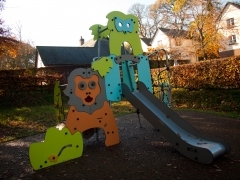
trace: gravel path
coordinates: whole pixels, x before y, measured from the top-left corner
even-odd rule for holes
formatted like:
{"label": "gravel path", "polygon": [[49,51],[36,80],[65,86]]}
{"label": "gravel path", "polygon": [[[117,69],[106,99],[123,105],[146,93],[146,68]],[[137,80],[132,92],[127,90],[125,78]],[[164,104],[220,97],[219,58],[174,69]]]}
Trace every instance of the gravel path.
{"label": "gravel path", "polygon": [[28,148],[30,143],[43,140],[45,134],[42,134],[6,143],[0,144],[0,179],[64,179],[120,179],[188,179],[219,179],[240,179],[240,120],[222,117],[216,115],[208,114],[192,111],[178,111],[179,115],[191,124],[202,133],[208,136],[225,140],[231,144],[232,150],[230,154],[222,156],[209,165],[202,164],[191,160],[182,155],[172,147],[170,143],[142,117],[140,118],[144,128],[139,128],[138,119],[136,113],[115,118],[119,128],[121,144],[111,147],[105,147],[104,142],[104,135],[100,131],[100,138],[97,142],[95,136],[85,142],[84,152],[82,157],[71,161],[37,171],[33,171],[29,162],[28,155]]}

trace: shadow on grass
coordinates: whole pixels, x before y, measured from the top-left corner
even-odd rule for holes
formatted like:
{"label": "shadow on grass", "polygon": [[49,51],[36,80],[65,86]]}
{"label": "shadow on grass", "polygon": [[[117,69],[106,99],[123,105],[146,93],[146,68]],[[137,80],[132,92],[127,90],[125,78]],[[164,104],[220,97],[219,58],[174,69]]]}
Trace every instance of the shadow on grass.
{"label": "shadow on grass", "polygon": [[26,107],[17,108],[5,109],[0,110],[2,111],[0,115],[0,142],[5,142],[11,140],[28,136],[40,133],[46,131],[46,129],[52,126],[56,125],[54,111],[54,107],[47,105],[44,106]]}
{"label": "shadow on grass", "polygon": [[[56,125],[54,107],[53,103],[45,103],[45,105],[25,106],[24,107],[6,108],[1,109],[0,118],[0,143],[28,136],[34,135],[40,133],[45,132],[48,128]],[[136,112],[136,109],[127,101],[122,101],[115,103],[113,103],[111,107],[114,115],[119,116]],[[65,118],[67,115],[69,107],[66,102],[68,101],[64,99]]]}

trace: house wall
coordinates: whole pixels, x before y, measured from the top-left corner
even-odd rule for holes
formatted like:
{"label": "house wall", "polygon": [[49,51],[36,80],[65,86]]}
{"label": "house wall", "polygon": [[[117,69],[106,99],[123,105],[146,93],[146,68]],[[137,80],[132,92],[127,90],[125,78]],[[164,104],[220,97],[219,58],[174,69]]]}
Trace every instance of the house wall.
{"label": "house wall", "polygon": [[154,39],[153,39],[151,44],[152,46],[152,48],[163,48],[168,51],[169,51],[170,47],[169,39],[167,35],[160,30],[158,28],[158,32],[157,30],[155,37],[154,35]]}
{"label": "house wall", "polygon": [[[225,49],[221,49],[220,52],[220,56],[223,57],[227,57],[235,55],[240,55],[240,14],[240,9],[231,4],[228,4],[222,13],[221,17],[219,21],[219,25],[218,26],[220,33],[222,33],[224,36],[223,44],[225,45]],[[232,28],[228,28],[227,25],[227,19],[231,19],[229,18],[234,18],[234,25]],[[235,35],[236,37],[236,43],[232,44],[229,44],[229,36],[232,36],[230,35]]]}
{"label": "house wall", "polygon": [[197,58],[195,54],[195,49],[193,49],[192,41],[189,39],[185,39],[181,38],[181,44],[180,46],[176,46],[175,39],[169,37],[159,29],[154,37],[154,38],[152,41],[152,48],[164,48],[165,50],[174,52],[174,59],[181,60],[191,60],[191,62],[196,62]]}
{"label": "house wall", "polygon": [[197,60],[196,53],[195,55],[195,50],[192,43],[192,40],[188,39],[185,39],[181,38],[181,45],[179,46],[176,45],[176,43],[175,39],[172,38],[170,41],[171,43],[171,50],[177,53],[178,53],[178,58],[176,59],[181,60],[190,60],[192,62],[196,62]]}
{"label": "house wall", "polygon": [[35,68],[38,68],[45,67],[40,56],[38,51],[36,49],[35,60]]}
{"label": "house wall", "polygon": [[151,48],[151,46],[147,46],[141,39],[141,45],[143,52],[147,52],[146,53],[148,52],[148,48]]}

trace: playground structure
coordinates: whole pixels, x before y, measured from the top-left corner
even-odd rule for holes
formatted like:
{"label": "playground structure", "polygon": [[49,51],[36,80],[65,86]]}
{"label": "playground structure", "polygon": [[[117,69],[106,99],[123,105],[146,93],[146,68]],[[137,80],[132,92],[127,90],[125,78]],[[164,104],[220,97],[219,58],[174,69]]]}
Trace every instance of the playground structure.
{"label": "playground structure", "polygon": [[[68,79],[68,84],[63,93],[69,97],[68,105],[70,105],[68,114],[66,118],[66,124],[61,127],[57,126],[48,129],[45,136],[45,141],[31,144],[29,150],[29,156],[31,164],[35,170],[54,165],[69,160],[80,157],[83,151],[83,141],[82,136],[87,132],[91,134],[86,137],[92,136],[97,128],[103,128],[105,135],[105,146],[112,146],[120,142],[118,129],[115,120],[114,116],[110,108],[108,101],[120,101],[123,95],[157,130],[158,128],[164,137],[182,154],[191,159],[204,163],[209,164],[216,158],[226,153],[230,153],[230,146],[227,142],[206,137],[200,133],[172,110],[166,102],[160,100],[152,94],[152,85],[148,57],[144,56],[141,47],[140,39],[138,35],[138,21],[136,17],[132,15],[126,15],[118,11],[114,11],[107,14],[108,22],[106,26],[97,24],[90,27],[95,40],[103,38],[109,37],[110,56],[106,57],[100,57],[100,53],[92,64],[92,68],[85,69],[81,68],[76,69],[71,72]],[[63,116],[62,105],[59,101],[60,92],[56,91],[55,98],[55,105],[58,122]],[[134,54],[121,54],[121,47],[124,42],[130,43]],[[138,82],[135,81],[134,73],[134,69],[137,69],[138,77]],[[120,76],[120,68],[122,72],[122,79]]]}
{"label": "playground structure", "polygon": [[[170,71],[168,59],[168,54],[165,49],[160,49],[156,50],[152,53],[147,56],[150,57],[153,55],[157,55],[157,59],[159,71],[158,72],[157,78],[157,82],[155,85],[153,78],[153,88],[158,88],[157,89],[157,93],[153,89],[153,93],[163,102],[170,108],[172,107],[172,95],[170,83]],[[165,56],[166,61],[165,66],[162,70],[160,70],[159,59],[159,52],[163,52]],[[161,75],[166,72],[166,78],[162,78]]]}

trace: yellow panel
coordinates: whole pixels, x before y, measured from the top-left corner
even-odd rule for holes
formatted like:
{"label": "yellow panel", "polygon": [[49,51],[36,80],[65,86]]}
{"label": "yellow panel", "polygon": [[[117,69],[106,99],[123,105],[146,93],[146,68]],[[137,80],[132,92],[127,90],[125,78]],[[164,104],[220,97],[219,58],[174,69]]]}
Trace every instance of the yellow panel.
{"label": "yellow panel", "polygon": [[59,123],[63,120],[64,120],[64,109],[62,104],[62,100],[60,87],[60,83],[58,80],[55,84],[54,91],[54,104],[55,108],[56,122]]}
{"label": "yellow panel", "polygon": [[[124,13],[117,11],[112,11],[114,12],[110,12],[107,16],[108,20],[108,22],[107,26],[110,31],[109,37],[110,37],[109,43],[110,53],[111,54],[118,56],[121,55],[121,47],[122,43],[126,41],[127,42],[131,44],[133,50],[133,54],[137,56],[143,53],[140,40],[138,33],[138,28],[139,28],[138,24],[138,20],[135,16],[130,14],[126,15]],[[116,29],[114,19],[116,17],[120,18],[124,20],[131,18],[134,24],[134,27],[133,32],[120,32]]]}
{"label": "yellow panel", "polygon": [[69,130],[65,127],[61,130],[55,127],[52,127],[47,130],[45,137],[45,141],[43,142],[32,143],[30,146],[29,151],[29,158],[31,163],[34,170],[36,170],[50,166],[82,156],[83,148],[83,140],[80,132],[77,132],[73,134],[71,134]]}
{"label": "yellow panel", "polygon": [[93,37],[94,40],[105,38],[107,38],[110,32],[108,29],[100,33],[100,35],[98,35],[98,27],[99,29],[99,26],[101,31],[107,28],[107,26],[105,26],[98,24],[94,24],[96,25],[93,25],[88,29],[92,31],[92,35],[94,35],[94,39]]}
{"label": "yellow panel", "polygon": [[132,34],[116,33],[114,31],[110,33],[110,37],[111,37],[109,41],[110,53],[111,54],[113,54],[117,56],[121,55],[121,47],[122,43],[126,41],[127,42],[132,45],[133,55],[137,56],[142,54],[143,53],[142,49],[141,44],[138,33]]}
{"label": "yellow panel", "polygon": [[96,71],[96,69],[99,73],[101,77],[105,77],[108,72],[110,72],[110,70],[113,66],[113,64],[110,58],[106,57],[102,57],[102,58],[96,61],[92,62],[92,66],[91,66],[93,71]]}

